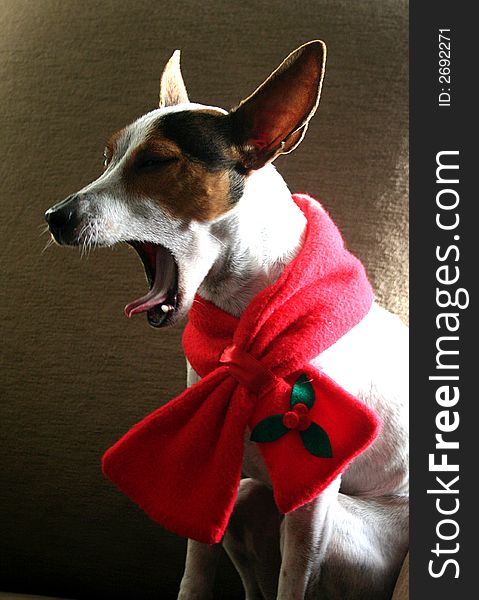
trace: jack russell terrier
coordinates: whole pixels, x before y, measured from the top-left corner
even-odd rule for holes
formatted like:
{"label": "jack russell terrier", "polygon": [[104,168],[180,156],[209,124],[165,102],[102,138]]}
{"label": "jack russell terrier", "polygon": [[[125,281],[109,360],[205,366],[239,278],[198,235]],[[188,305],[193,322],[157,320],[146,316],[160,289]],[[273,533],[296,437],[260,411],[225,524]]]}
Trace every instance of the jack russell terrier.
{"label": "jack russell terrier", "polygon": [[[113,135],[106,145],[102,176],[44,213],[52,236],[60,244],[84,249],[126,242],[140,255],[151,290],[125,307],[127,317],[144,312],[153,327],[171,326],[184,318],[198,297],[238,319],[257,295],[276,283],[301,250],[308,221],[272,163],[277,156],[291,152],[301,141],[319,102],[326,57],[326,45],[317,39],[294,50],[254,93],[230,111],[190,102],[180,70],[179,50],[172,55],[161,77],[159,107]],[[378,437],[309,501],[284,515],[278,510],[267,469],[257,443],[246,438],[242,469],[245,476],[238,485],[234,508],[221,542],[241,576],[247,599],[299,600],[313,598],[352,600],[390,599],[408,544],[408,333],[400,320],[375,303],[338,339],[310,362],[381,419]],[[185,600],[212,598],[215,569],[221,544],[190,540],[178,598]],[[278,427],[299,429],[308,407],[305,395],[300,406],[287,413]],[[187,386],[200,385],[200,378],[188,362]]]}

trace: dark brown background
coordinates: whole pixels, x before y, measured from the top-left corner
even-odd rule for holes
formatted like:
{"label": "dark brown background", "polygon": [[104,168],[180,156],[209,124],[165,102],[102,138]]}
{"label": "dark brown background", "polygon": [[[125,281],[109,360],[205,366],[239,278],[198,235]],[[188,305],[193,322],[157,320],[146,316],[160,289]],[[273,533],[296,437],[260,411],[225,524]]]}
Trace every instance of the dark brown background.
{"label": "dark brown background", "polygon": [[[329,60],[320,108],[301,147],[292,155],[276,162],[293,191],[306,191],[322,200],[342,229],[350,247],[364,260],[381,302],[407,318],[407,2],[400,0],[181,1],[0,0],[1,285],[0,542],[0,590],[40,593],[77,598],[174,598],[182,569],[184,542],[155,525],[103,478],[99,463],[102,452],[135,422],[181,390],[184,384],[184,362],[180,346],[180,329],[159,332],[148,328],[145,318],[124,319],[122,307],[146,288],[138,259],[123,247],[99,251],[80,261],[79,252],[52,247],[42,254],[47,237],[40,235],[44,210],[99,175],[104,143],[110,133],[156,105],[159,73],[174,49],[181,48],[184,75],[192,100],[228,108],[250,93],[292,49],[310,39],[321,38],[328,44]],[[237,579],[225,560],[218,582],[218,598],[242,598]]]}

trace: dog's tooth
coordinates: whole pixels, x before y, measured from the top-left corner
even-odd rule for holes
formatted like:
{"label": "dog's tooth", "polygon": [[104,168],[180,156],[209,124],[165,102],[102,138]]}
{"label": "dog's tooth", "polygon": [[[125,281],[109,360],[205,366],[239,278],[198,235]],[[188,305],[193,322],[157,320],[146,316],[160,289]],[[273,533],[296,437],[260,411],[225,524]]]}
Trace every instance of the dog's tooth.
{"label": "dog's tooth", "polygon": [[163,304],[162,306],[161,304],[161,310],[165,313],[169,312],[170,308],[168,305]]}

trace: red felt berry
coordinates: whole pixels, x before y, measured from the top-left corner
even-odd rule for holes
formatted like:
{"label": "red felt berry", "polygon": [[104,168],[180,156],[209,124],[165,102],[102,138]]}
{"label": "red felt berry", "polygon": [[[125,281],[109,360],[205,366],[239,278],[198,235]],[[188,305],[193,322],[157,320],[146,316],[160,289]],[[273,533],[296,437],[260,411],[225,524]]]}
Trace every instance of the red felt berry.
{"label": "red felt berry", "polygon": [[289,411],[284,414],[283,419],[283,425],[289,429],[296,429],[299,424],[300,420],[300,416],[295,412],[291,411]]}
{"label": "red felt berry", "polygon": [[311,420],[309,414],[309,409],[307,405],[303,403],[298,403],[294,405],[293,410],[298,416],[298,423],[295,428],[300,431],[306,430],[311,424]]}

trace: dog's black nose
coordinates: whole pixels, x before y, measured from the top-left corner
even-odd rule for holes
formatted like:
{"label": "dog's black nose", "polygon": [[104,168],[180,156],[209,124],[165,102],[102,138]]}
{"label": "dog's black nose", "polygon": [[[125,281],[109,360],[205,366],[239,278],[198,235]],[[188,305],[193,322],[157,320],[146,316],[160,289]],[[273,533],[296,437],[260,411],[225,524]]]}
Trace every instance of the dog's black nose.
{"label": "dog's black nose", "polygon": [[78,215],[78,196],[75,194],[68,197],[45,212],[45,218],[53,235],[58,243],[69,244],[74,243],[74,231],[79,222]]}

